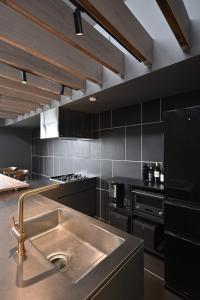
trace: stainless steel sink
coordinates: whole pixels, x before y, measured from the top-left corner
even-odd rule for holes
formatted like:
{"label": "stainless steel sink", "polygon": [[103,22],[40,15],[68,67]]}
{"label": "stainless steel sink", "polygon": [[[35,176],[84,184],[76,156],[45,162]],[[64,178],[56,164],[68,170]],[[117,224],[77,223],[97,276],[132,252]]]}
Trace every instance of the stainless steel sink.
{"label": "stainless steel sink", "polygon": [[25,230],[27,237],[40,252],[50,261],[74,283],[78,282],[84,276],[121,245],[124,241],[124,239],[89,222],[83,218],[78,216],[74,213],[69,212],[64,209],[57,209],[48,213],[29,219],[24,222]]}

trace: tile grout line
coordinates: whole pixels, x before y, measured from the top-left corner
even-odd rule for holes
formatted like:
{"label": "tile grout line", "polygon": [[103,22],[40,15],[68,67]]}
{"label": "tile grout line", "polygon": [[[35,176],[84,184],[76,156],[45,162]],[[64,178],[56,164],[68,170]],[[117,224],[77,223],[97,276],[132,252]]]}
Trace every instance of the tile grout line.
{"label": "tile grout line", "polygon": [[99,144],[100,158],[99,166],[100,168],[100,175],[99,173],[100,177],[99,179],[100,181],[99,183],[100,187],[100,198],[99,196],[100,200],[99,198],[100,202],[99,206],[100,208],[99,214],[100,216],[100,220],[102,216],[102,209],[101,211],[102,201],[101,188],[101,138],[100,123],[100,111],[98,115],[99,119],[98,125],[99,131],[99,140],[100,146]]}

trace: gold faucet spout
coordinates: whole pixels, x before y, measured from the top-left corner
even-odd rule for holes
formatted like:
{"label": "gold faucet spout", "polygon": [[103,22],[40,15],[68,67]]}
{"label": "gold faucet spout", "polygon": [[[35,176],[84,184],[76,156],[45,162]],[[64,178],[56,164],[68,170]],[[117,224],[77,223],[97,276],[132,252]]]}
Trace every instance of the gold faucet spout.
{"label": "gold faucet spout", "polygon": [[45,186],[31,190],[28,191],[24,193],[19,197],[18,204],[18,218],[19,222],[17,224],[14,219],[13,217],[13,221],[14,225],[12,229],[14,235],[18,241],[18,247],[17,252],[19,256],[23,256],[25,254],[25,250],[24,243],[26,238],[26,234],[24,230],[24,199],[31,196],[54,189],[58,188],[61,185],[58,183],[54,184],[53,184],[46,186]]}

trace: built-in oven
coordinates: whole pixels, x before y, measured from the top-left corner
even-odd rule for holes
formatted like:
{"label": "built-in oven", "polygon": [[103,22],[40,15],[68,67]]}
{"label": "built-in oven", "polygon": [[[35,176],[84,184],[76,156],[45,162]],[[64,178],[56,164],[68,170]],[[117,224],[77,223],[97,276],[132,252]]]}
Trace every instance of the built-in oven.
{"label": "built-in oven", "polygon": [[164,199],[163,194],[140,190],[135,189],[134,191],[133,189],[133,203],[134,211],[137,212],[147,214],[149,214],[156,217],[163,218],[164,214]]}

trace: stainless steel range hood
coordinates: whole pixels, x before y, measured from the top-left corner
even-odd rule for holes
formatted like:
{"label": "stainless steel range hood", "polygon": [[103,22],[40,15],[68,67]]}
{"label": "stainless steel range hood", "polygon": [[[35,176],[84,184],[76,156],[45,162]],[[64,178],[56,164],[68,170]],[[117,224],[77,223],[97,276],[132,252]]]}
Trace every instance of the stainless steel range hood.
{"label": "stainless steel range hood", "polygon": [[43,139],[54,138],[87,139],[92,139],[92,125],[91,127],[92,118],[91,114],[81,112],[67,109],[63,107],[57,107],[45,111],[40,113],[40,138]]}

